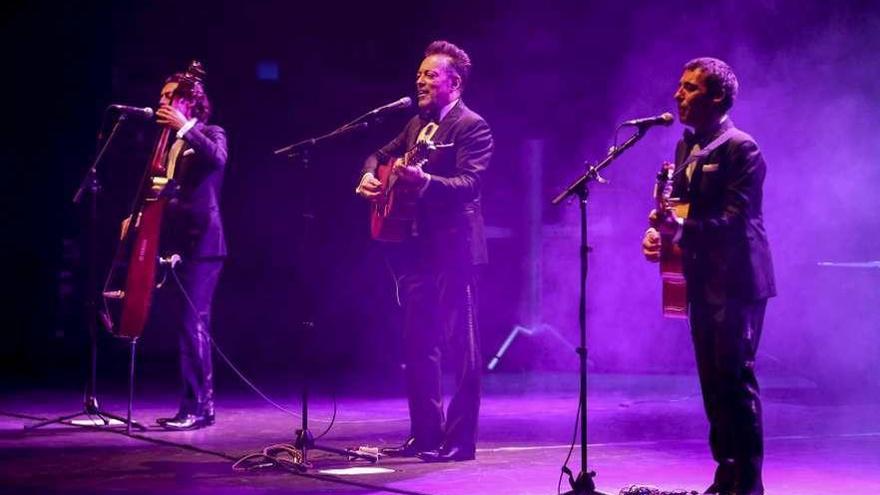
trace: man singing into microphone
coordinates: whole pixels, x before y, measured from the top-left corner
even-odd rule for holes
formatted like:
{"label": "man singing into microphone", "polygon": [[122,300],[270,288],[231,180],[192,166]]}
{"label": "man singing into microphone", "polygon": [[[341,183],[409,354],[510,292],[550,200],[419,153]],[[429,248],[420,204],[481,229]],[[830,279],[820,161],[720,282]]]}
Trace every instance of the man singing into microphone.
{"label": "man singing into microphone", "polygon": [[183,395],[177,414],[172,417],[157,419],[157,423],[169,430],[191,430],[213,425],[215,418],[213,396],[213,377],[209,328],[211,304],[226,253],[226,244],[219,210],[221,189],[227,157],[226,135],[222,127],[207,124],[211,111],[211,105],[201,80],[193,78],[190,73],[177,73],[166,79],[160,95],[160,106],[156,113],[158,124],[169,127],[175,140],[168,154],[167,167],[174,169],[173,176],[180,187],[177,197],[169,203],[164,216],[161,243],[162,256],[177,254],[184,260],[176,269],[182,288],[172,283],[172,290],[179,292],[174,320],[179,339],[180,364],[183,382]]}
{"label": "man singing into microphone", "polygon": [[[411,236],[404,242],[386,245],[400,290],[403,318],[403,346],[406,384],[411,423],[410,436],[402,446],[381,450],[388,456],[417,456],[427,462],[474,460],[480,399],[481,360],[477,322],[477,270],[488,261],[480,200],[481,183],[492,154],[493,140],[489,125],[460,99],[467,83],[471,62],[466,52],[448,41],[435,41],[428,46],[417,74],[416,85],[419,113],[409,121],[401,134],[366,160],[357,193],[366,199],[374,201],[380,198],[382,185],[375,177],[378,163],[401,156],[420,139],[451,145],[432,151],[423,167],[407,166],[397,161],[397,178],[415,191],[418,197],[416,222]],[[457,376],[456,388],[447,410],[445,421],[441,387],[441,347],[447,351],[443,356],[455,369]]]}
{"label": "man singing into microphone", "polygon": [[690,204],[686,219],[652,211],[650,218],[652,226],[645,234],[642,245],[645,257],[650,261],[659,261],[660,241],[658,230],[669,232],[682,248],[690,324],[705,410],[710,424],[709,444],[717,465],[713,483],[704,493],[747,495],[764,494],[762,479],[763,442],[761,404],[755,370],[755,358],[761,334],[767,300],[776,293],[771,257],[762,217],[762,192],[766,166],[760,150],[751,136],[735,128],[728,115],[737,94],[738,82],[731,68],[720,59],[698,58],[687,63],[675,94],[680,121],[691,129],[677,145],[675,157],[676,169],[672,195]]}

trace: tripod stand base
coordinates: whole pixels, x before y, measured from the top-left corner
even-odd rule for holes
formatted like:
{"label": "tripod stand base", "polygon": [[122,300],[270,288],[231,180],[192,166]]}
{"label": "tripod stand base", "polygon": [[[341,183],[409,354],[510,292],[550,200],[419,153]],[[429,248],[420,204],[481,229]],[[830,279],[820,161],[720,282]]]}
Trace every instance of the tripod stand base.
{"label": "tripod stand base", "polygon": [[374,463],[378,462],[378,454],[374,455],[350,449],[342,449],[324,446],[315,443],[313,435],[309,430],[296,429],[296,438],[293,445],[303,453],[303,466],[312,467],[308,461],[308,451],[315,450],[331,453],[345,457],[349,460],[359,459],[368,461]]}
{"label": "tripod stand base", "polygon": [[[147,431],[146,427],[135,421],[101,410],[95,397],[88,397],[85,402],[83,410],[75,413],[58,417],[33,424],[24,426],[24,430],[31,430],[36,429],[53,424],[69,424],[76,418],[81,416],[96,417],[104,425],[94,425],[107,427],[123,425],[137,428],[142,431]],[[114,425],[113,421],[117,422]]]}
{"label": "tripod stand base", "polygon": [[569,479],[572,490],[566,492],[562,495],[607,495],[602,492],[596,491],[593,479],[596,474],[594,471],[584,472],[579,473],[577,480],[573,478],[571,473],[569,470]]}
{"label": "tripod stand base", "polygon": [[[25,425],[24,430],[30,430],[53,424],[70,424],[74,426],[80,426],[70,421],[80,416],[98,417],[102,424],[93,424],[87,426],[103,426],[107,427],[123,425],[126,427],[126,434],[130,435],[133,427],[141,431],[147,431],[146,427],[132,419],[132,412],[134,377],[135,351],[137,338],[133,338],[130,342],[129,392],[127,417],[118,416],[101,410],[96,397],[91,394],[94,389],[93,380],[90,384],[88,389],[89,393],[84,402],[83,410],[73,414],[62,416],[30,425]],[[110,421],[116,421],[116,425]]]}

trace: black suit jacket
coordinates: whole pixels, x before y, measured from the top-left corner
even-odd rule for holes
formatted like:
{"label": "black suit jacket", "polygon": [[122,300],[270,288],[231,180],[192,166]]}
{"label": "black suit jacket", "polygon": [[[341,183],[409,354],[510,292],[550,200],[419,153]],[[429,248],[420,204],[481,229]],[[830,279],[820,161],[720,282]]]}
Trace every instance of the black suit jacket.
{"label": "black suit jacket", "polygon": [[695,142],[703,149],[714,139],[729,129],[733,129],[731,138],[697,162],[690,183],[683,170],[676,178],[672,194],[690,202],[689,217],[685,220],[680,244],[684,255],[684,267],[690,300],[722,304],[729,298],[748,300],[764,299],[776,295],[776,290],[771,256],[762,216],[763,185],[767,167],[757,145],[751,136],[735,128],[728,118],[717,131],[708,136],[696,137],[688,134],[678,144],[676,151],[677,171],[681,170]]}
{"label": "black suit jacket", "polygon": [[[480,198],[483,175],[489,164],[493,149],[493,140],[490,127],[483,118],[465,106],[460,100],[440,122],[432,141],[438,144],[453,143],[452,147],[439,149],[431,153],[423,169],[431,175],[430,183],[419,201],[416,225],[418,238],[433,247],[434,254],[441,255],[448,259],[464,259],[473,264],[484,264],[488,260]],[[401,134],[366,160],[362,173],[374,173],[378,164],[394,157],[398,157],[413,146],[421,129],[428,122],[419,116],[415,116],[407,124]]]}
{"label": "black suit jacket", "polygon": [[227,249],[220,209],[221,191],[227,159],[227,147],[225,130],[218,126],[198,123],[184,135],[185,144],[177,159],[174,177],[180,188],[177,198],[171,201],[166,212],[162,237],[163,250],[178,252],[187,259],[221,258],[226,256]]}

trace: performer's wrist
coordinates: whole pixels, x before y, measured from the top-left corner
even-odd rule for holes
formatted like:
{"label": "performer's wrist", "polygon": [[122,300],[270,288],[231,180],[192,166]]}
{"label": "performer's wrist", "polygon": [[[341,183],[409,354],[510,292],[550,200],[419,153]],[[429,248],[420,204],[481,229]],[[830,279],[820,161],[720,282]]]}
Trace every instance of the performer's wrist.
{"label": "performer's wrist", "polygon": [[176,136],[178,139],[182,139],[192,128],[196,124],[197,120],[195,117],[189,120],[177,131]]}

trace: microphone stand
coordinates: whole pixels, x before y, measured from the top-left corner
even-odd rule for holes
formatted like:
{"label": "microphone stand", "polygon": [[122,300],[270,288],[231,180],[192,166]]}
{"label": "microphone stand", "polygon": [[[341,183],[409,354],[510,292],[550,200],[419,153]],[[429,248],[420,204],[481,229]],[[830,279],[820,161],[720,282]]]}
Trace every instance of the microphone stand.
{"label": "microphone stand", "polygon": [[[309,428],[308,422],[309,414],[308,400],[309,396],[309,378],[306,370],[301,393],[302,412],[301,417],[301,427],[295,431],[294,447],[302,453],[302,459],[299,465],[304,470],[310,467],[308,454],[310,450],[317,450],[331,453],[345,457],[349,460],[356,459],[366,460],[374,463],[378,461],[378,455],[369,454],[353,449],[341,449],[318,444]],[[344,135],[368,128],[370,123],[367,119],[371,117],[378,120],[377,112],[370,112],[326,134],[297,142],[274,151],[274,155],[284,155],[291,160],[297,160],[306,173],[311,172],[309,153],[311,149],[318,145]],[[301,238],[301,245],[304,251],[309,249],[314,222],[316,218],[312,202],[311,188],[306,186],[306,191],[302,198],[302,216],[304,220],[303,234]],[[301,324],[305,332],[313,332],[316,326],[314,319],[314,312],[310,313]],[[309,256],[300,256],[300,259],[309,259]]]}
{"label": "microphone stand", "polygon": [[86,309],[85,313],[90,343],[89,372],[87,379],[83,407],[81,411],[25,426],[25,429],[35,429],[52,424],[63,423],[83,415],[90,417],[96,416],[102,421],[104,426],[110,426],[112,419],[126,425],[129,432],[132,425],[144,431],[146,429],[138,422],[101,410],[96,397],[97,329],[98,314],[96,294],[97,286],[96,282],[97,214],[97,196],[101,189],[97,174],[97,167],[122,123],[126,120],[126,114],[120,114],[111,130],[81,182],[72,200],[73,204],[80,205],[84,195],[89,194],[88,232],[86,236],[88,244],[87,254]]}
{"label": "microphone stand", "polygon": [[596,471],[588,471],[587,458],[587,365],[588,359],[586,313],[586,283],[588,271],[588,254],[590,250],[587,240],[587,203],[589,192],[588,186],[591,182],[606,183],[599,173],[621,154],[644,136],[646,128],[639,127],[636,133],[619,146],[612,147],[608,154],[600,163],[593,165],[586,163],[587,171],[553,199],[551,204],[558,205],[569,196],[577,196],[580,208],[580,251],[579,320],[580,344],[576,351],[579,357],[579,412],[581,468],[576,480],[567,466],[563,466],[562,470],[568,475],[571,488],[565,495],[606,495],[595,489],[594,479]]}

